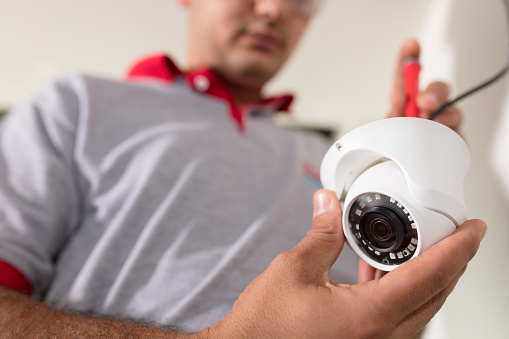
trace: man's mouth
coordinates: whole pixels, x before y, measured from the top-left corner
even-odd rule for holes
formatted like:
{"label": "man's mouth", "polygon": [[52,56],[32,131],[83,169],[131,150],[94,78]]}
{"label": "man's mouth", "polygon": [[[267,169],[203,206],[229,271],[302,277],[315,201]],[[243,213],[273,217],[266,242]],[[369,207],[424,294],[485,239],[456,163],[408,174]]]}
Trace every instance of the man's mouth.
{"label": "man's mouth", "polygon": [[249,45],[257,49],[264,50],[270,52],[274,51],[282,47],[282,40],[278,38],[275,34],[269,32],[259,31],[248,31],[243,34],[242,39]]}

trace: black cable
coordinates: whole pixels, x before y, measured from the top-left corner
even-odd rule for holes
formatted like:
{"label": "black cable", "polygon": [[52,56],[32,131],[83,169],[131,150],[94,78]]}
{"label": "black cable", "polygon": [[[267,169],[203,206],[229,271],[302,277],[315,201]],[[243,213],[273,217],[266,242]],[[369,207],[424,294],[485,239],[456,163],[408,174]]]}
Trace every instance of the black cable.
{"label": "black cable", "polygon": [[450,106],[478,91],[492,84],[498,80],[506,74],[509,69],[509,61],[500,72],[491,78],[487,80],[481,84],[463,93],[457,97],[447,102],[429,116],[429,120],[433,120]]}
{"label": "black cable", "polygon": [[[506,65],[496,74],[490,78],[479,85],[461,94],[455,98],[447,102],[439,108],[429,116],[429,120],[433,120],[450,106],[478,91],[479,91],[492,84],[504,76],[508,72],[509,68],[509,55]],[[506,16],[506,22],[509,28],[509,0],[502,0],[503,4],[505,8]]]}

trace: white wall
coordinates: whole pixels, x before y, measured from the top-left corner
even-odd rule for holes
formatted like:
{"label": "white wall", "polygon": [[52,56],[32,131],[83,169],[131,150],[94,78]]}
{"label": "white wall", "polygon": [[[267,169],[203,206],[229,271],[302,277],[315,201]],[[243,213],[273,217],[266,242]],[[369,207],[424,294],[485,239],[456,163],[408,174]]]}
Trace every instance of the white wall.
{"label": "white wall", "polygon": [[[317,15],[298,52],[269,87],[274,91],[293,89],[299,93],[296,109],[298,119],[339,125],[341,133],[385,115],[389,109],[388,96],[390,92],[395,58],[400,44],[408,37],[419,36],[423,43],[423,81],[438,78],[451,82],[456,94],[497,71],[505,61],[507,54],[507,36],[502,7],[499,0],[365,0],[347,1],[327,0]],[[136,0],[24,0],[12,1],[0,0],[2,18],[0,22],[0,106],[7,106],[18,100],[47,78],[63,71],[74,69],[119,79],[132,60],[146,53],[168,51],[183,65],[186,54],[185,40],[186,14],[171,0]],[[509,193],[505,194],[502,183],[509,182],[509,151],[504,147],[509,141],[509,116],[508,81],[505,80],[461,104],[465,115],[464,134],[472,150],[472,165],[466,184],[467,203],[472,217],[486,219],[490,228],[480,251],[444,307],[436,326],[442,338],[506,338],[509,331],[509,267],[506,247],[509,231],[506,225],[509,215]]]}
{"label": "white wall", "polygon": [[[506,77],[502,82],[462,103],[465,115],[464,133],[472,151],[472,164],[465,186],[467,201],[471,217],[484,219],[490,227],[487,237],[483,243],[478,256],[471,264],[467,272],[445,307],[445,316],[452,338],[507,338],[509,327],[507,320],[509,315],[509,291],[506,284],[509,279],[508,255],[505,248],[509,234],[507,226],[509,201],[492,166],[492,148],[495,142],[494,135],[502,117],[509,113],[503,106],[504,98],[508,97],[508,81]],[[498,71],[506,61],[508,40],[504,13],[501,1],[451,0],[447,1],[436,0],[434,6],[449,7],[449,18],[441,31],[427,37],[431,47],[449,45],[450,71],[451,79],[457,91],[463,91],[475,83]],[[430,56],[429,67],[438,68],[439,59]],[[497,158],[508,160],[509,150],[497,153]],[[428,16],[428,27],[433,27],[433,20]],[[509,176],[509,167],[505,167],[505,176]],[[509,134],[508,128],[500,133]],[[433,43],[433,37],[437,42]]]}
{"label": "white wall", "polygon": [[128,0],[18,0],[14,1],[0,0],[0,105],[9,105],[23,97],[47,78],[68,70],[78,70],[120,79],[127,67],[137,58],[147,53],[171,50],[178,60],[185,61],[186,15],[172,0],[146,0],[142,1]]}

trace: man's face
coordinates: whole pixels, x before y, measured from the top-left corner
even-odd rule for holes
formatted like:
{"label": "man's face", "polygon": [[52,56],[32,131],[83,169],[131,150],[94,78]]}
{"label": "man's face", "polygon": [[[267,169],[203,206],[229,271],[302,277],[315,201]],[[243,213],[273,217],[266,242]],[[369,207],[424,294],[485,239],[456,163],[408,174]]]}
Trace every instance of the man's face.
{"label": "man's face", "polygon": [[309,0],[183,0],[188,6],[190,10],[190,53],[189,58],[192,68],[201,67],[210,67],[226,78],[237,82],[241,81],[248,85],[262,85],[276,73],[287,59],[297,44],[313,12],[299,10],[298,4]]}

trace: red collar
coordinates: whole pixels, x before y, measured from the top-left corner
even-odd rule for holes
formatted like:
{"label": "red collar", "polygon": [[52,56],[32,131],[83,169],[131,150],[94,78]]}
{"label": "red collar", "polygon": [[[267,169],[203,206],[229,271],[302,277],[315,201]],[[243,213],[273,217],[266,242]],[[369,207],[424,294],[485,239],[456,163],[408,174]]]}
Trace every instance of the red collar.
{"label": "red collar", "polygon": [[186,73],[180,70],[168,56],[160,54],[146,57],[136,62],[130,69],[127,74],[127,80],[136,80],[145,78],[156,79],[165,83],[170,83],[179,78],[184,78],[191,87],[198,92],[203,93],[226,100],[230,107],[231,117],[242,132],[244,129],[244,116],[252,110],[269,112],[284,111],[288,112],[294,96],[288,95],[268,98],[258,103],[254,103],[238,107],[232,95],[218,76],[209,69],[202,69]]}

